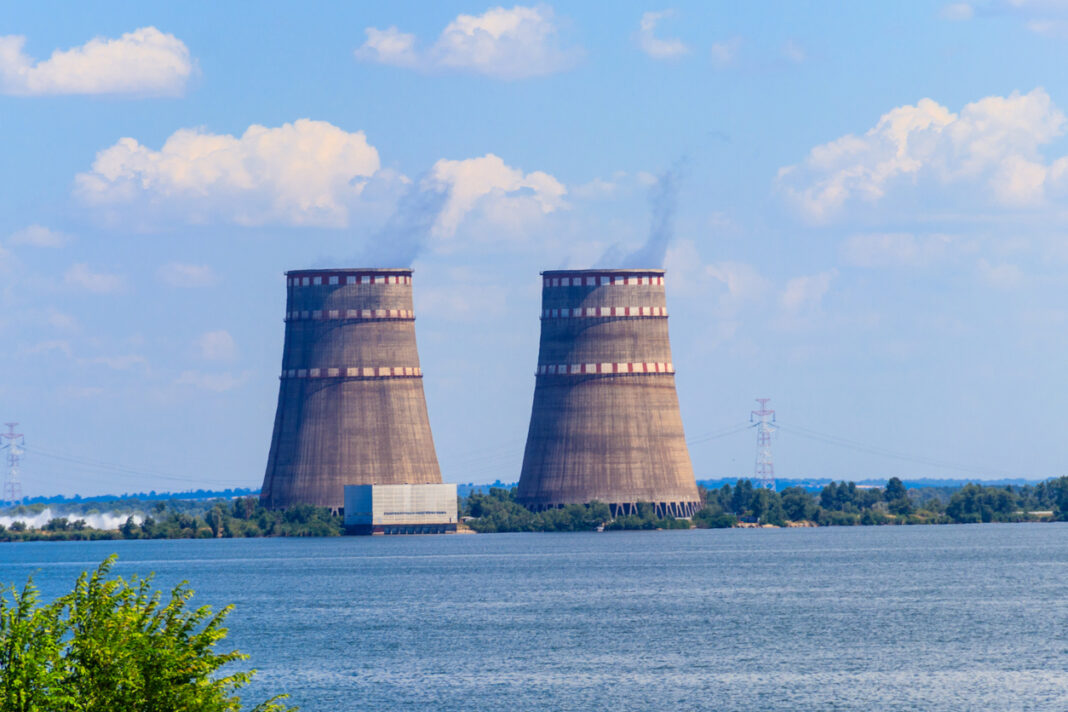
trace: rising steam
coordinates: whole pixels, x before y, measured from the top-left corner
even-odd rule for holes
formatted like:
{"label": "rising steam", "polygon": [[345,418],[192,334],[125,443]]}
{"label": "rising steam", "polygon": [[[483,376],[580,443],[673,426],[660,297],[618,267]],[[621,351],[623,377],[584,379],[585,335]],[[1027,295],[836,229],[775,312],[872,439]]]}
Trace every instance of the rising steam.
{"label": "rising steam", "polygon": [[[66,512],[59,510],[54,511],[49,507],[36,514],[14,515],[6,515],[0,516],[0,525],[10,527],[15,521],[21,521],[30,529],[39,529],[55,518],[65,517],[72,523],[77,520],[84,520],[89,528],[105,530],[115,530],[125,523],[130,514],[104,513],[85,514]],[[132,514],[134,521],[140,524],[144,518],[141,514]]]}
{"label": "rising steam", "polygon": [[600,266],[607,267],[634,268],[658,268],[663,266],[667,250],[674,236],[674,224],[678,201],[678,193],[686,163],[685,159],[680,159],[674,165],[659,176],[650,190],[649,198],[651,214],[650,232],[645,242],[636,250],[623,256],[617,245],[609,248],[599,260]]}
{"label": "rising steam", "polygon": [[449,198],[450,190],[448,185],[425,178],[414,182],[398,202],[394,211],[380,230],[371,238],[358,262],[362,267],[408,267],[425,247],[430,234]]}

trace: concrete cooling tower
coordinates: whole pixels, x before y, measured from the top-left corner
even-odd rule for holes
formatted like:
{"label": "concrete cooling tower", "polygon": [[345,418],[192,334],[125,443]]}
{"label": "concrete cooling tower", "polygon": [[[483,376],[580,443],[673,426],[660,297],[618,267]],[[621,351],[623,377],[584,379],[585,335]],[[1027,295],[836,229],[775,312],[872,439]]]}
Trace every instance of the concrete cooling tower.
{"label": "concrete cooling tower", "polygon": [[261,499],[265,506],[276,509],[304,503],[340,509],[344,506],[344,485],[442,483],[442,479],[430,429],[416,344],[410,269],[341,269],[287,272],[286,327],[279,398]]}
{"label": "concrete cooling tower", "polygon": [[639,501],[652,502],[661,516],[689,517],[701,507],[679,411],[668,332],[663,269],[615,270],[546,271],[543,276],[540,347],[531,419],[517,495],[520,502],[535,510],[595,500],[608,503],[615,514],[631,514]]}

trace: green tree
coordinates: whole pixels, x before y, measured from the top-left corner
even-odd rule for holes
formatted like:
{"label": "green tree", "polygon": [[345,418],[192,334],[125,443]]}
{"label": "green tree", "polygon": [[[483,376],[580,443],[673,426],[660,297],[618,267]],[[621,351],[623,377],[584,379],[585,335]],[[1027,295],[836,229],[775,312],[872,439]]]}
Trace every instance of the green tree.
{"label": "green tree", "polygon": [[887,485],[884,491],[884,500],[888,502],[907,496],[907,491],[901,480],[897,477],[893,477],[888,480]]}
{"label": "green tree", "polygon": [[[44,606],[31,579],[20,592],[9,588],[0,593],[0,709],[4,712],[113,712],[117,711],[234,712],[243,709],[236,692],[249,683],[255,671],[220,674],[222,666],[248,658],[239,652],[217,653],[215,649],[228,632],[221,626],[231,607],[214,614],[206,605],[190,611],[188,605],[193,593],[184,583],[176,587],[164,603],[162,592],[152,589],[152,578],[108,578],[115,559],[112,555],[93,572],[81,574],[72,592]],[[255,706],[254,712],[278,712],[288,709],[278,701],[282,695]]]}
{"label": "green tree", "polygon": [[782,508],[786,518],[792,521],[812,520],[816,515],[817,505],[812,495],[800,487],[790,487],[780,493]]}

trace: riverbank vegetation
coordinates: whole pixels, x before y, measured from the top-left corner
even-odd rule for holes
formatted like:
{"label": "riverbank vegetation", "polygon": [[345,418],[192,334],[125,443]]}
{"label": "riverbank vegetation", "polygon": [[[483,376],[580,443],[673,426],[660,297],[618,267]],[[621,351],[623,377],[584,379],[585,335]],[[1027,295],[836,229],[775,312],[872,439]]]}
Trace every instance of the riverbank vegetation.
{"label": "riverbank vegetation", "polygon": [[[250,682],[255,672],[233,671],[232,665],[248,659],[242,652],[217,652],[228,632],[222,625],[231,607],[215,613],[206,605],[193,609],[188,605],[194,592],[183,583],[174,588],[165,601],[163,591],[153,590],[151,577],[126,579],[111,576],[114,555],[92,572],[82,573],[71,592],[45,605],[31,578],[22,589],[0,589],[0,710],[17,712],[114,712],[118,710],[161,710],[209,712],[237,712],[244,709],[236,693]],[[281,703],[282,695],[258,704],[252,712],[295,712]],[[229,674],[219,672],[226,666]]]}
{"label": "riverbank vegetation", "polygon": [[[778,492],[741,480],[712,489],[699,488],[704,505],[691,520],[657,516],[652,503],[638,503],[638,514],[613,518],[606,503],[577,504],[536,513],[515,501],[515,489],[492,487],[486,493],[475,491],[459,500],[459,512],[466,526],[477,532],[542,532],[772,526],[837,526],[1052,521],[1068,521],[1068,476],[1030,485],[989,485],[969,484],[959,487],[922,487],[908,489],[895,477],[883,488],[834,481],[815,491],[796,486]],[[50,511],[42,504],[24,506],[4,514],[14,520],[7,526],[0,524],[0,542],[131,539],[230,538],[277,536],[337,536],[343,533],[343,518],[326,508],[303,505],[280,511],[264,509],[256,497],[240,497],[210,501],[171,500],[143,503],[136,509],[127,500],[102,515],[99,502],[69,508],[62,516],[47,518]],[[111,526],[92,525],[99,521],[112,521]]]}
{"label": "riverbank vegetation", "polygon": [[466,525],[479,532],[583,531],[624,529],[725,528],[741,526],[836,526],[1010,522],[1068,520],[1068,476],[1032,485],[985,486],[971,483],[959,488],[946,487],[906,489],[900,479],[892,477],[885,488],[857,486],[854,482],[829,483],[816,493],[794,486],[780,492],[758,487],[745,479],[710,490],[700,488],[704,506],[691,520],[657,518],[651,504],[639,503],[639,515],[612,518],[607,505],[597,502],[534,513],[515,501],[515,489],[492,488],[487,494],[474,493],[461,503]]}
{"label": "riverbank vegetation", "polygon": [[[0,525],[0,541],[56,541],[122,539],[234,538],[272,536],[339,536],[343,528],[342,518],[326,508],[307,505],[296,506],[283,511],[265,509],[256,497],[240,497],[232,500],[200,501],[187,502],[172,500],[149,503],[139,511],[127,510],[111,530],[90,527],[85,519],[74,517],[93,517],[92,513],[76,511],[65,516],[52,518],[37,528],[28,527],[25,520],[17,519],[7,526]],[[17,509],[10,517],[25,516],[27,521],[40,516],[39,505]]]}
{"label": "riverbank vegetation", "polygon": [[926,488],[906,489],[899,479],[891,478],[885,488],[859,487],[853,482],[829,483],[816,494],[795,486],[779,492],[756,487],[748,479],[703,492],[705,507],[694,519],[695,526],[734,526],[739,524],[841,526],[864,525],[1017,522],[1055,520],[1068,521],[1068,476],[1032,485],[988,486],[969,484],[959,488]]}
{"label": "riverbank vegetation", "polygon": [[472,529],[481,533],[508,532],[546,532],[612,530],[690,528],[689,521],[657,517],[653,504],[639,503],[637,514],[613,518],[608,505],[600,502],[594,502],[585,505],[575,504],[539,512],[533,512],[514,500],[515,489],[491,488],[486,494],[475,492],[461,502],[461,512],[466,524]]}

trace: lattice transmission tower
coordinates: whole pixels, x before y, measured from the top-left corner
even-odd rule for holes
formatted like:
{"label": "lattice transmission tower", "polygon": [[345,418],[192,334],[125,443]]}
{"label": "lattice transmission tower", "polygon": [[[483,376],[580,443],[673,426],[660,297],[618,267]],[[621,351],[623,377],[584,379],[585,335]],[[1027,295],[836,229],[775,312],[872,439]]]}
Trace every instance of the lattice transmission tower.
{"label": "lattice transmission tower", "polygon": [[14,432],[18,423],[4,423],[9,428],[7,433],[0,433],[0,437],[8,442],[2,447],[7,451],[7,458],[8,470],[5,476],[2,493],[0,493],[0,500],[12,506],[20,505],[23,499],[21,483],[19,477],[19,469],[20,459],[23,452],[24,439],[22,434]]}
{"label": "lattice transmission tower", "polygon": [[778,429],[774,426],[775,420],[775,411],[767,408],[768,398],[757,398],[756,400],[760,405],[760,409],[751,411],[750,420],[756,428],[757,434],[757,447],[754,471],[754,478],[758,486],[773,490],[775,487],[773,458],[771,444],[772,434]]}

